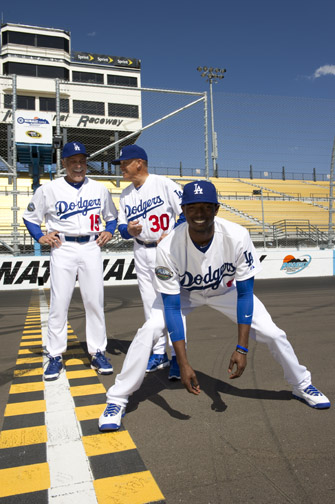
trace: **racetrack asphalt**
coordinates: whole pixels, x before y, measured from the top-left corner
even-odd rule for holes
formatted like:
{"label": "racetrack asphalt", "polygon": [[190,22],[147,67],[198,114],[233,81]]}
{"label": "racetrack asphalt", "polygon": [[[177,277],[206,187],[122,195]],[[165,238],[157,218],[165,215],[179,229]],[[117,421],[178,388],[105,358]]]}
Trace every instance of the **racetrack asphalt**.
{"label": "racetrack asphalt", "polygon": [[[147,375],[141,389],[131,397],[122,426],[129,432],[146,467],[152,474],[167,504],[226,504],[255,503],[259,504],[312,503],[330,504],[335,502],[335,443],[334,428],[335,370],[333,366],[335,313],[335,277],[317,278],[294,278],[275,280],[255,280],[255,293],[264,303],[277,325],[285,330],[301,363],[311,371],[313,384],[331,399],[332,407],[327,410],[315,410],[292,398],[289,385],[284,380],[282,370],[270,355],[266,346],[251,341],[247,367],[242,377],[236,380],[229,380],[227,370],[230,356],[236,344],[236,326],[220,314],[206,307],[194,311],[187,320],[189,362],[196,371],[202,392],[198,397],[189,394],[179,382],[169,382],[167,369]],[[137,329],[144,322],[142,305],[137,286],[105,287],[105,309],[108,340],[107,354],[114,366],[114,375],[97,378],[106,389],[114,383],[115,376],[121,369],[125,354]],[[0,405],[0,427],[3,427],[5,409],[8,402],[23,329],[33,291],[0,291],[1,308]],[[85,353],[85,316],[79,291],[76,287],[69,311],[69,321]],[[128,500],[102,501],[136,504],[129,496]],[[9,497],[3,497],[3,503],[15,502]],[[95,420],[90,428],[95,430]]]}

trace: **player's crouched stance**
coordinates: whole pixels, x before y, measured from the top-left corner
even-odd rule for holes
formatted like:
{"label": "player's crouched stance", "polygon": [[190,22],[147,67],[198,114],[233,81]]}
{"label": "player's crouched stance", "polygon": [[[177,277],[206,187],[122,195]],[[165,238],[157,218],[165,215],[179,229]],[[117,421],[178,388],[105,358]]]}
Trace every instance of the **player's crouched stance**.
{"label": "player's crouched stance", "polygon": [[249,336],[256,341],[267,345],[271,354],[283,369],[285,378],[292,388],[293,397],[302,401],[312,408],[325,409],[330,407],[330,400],[311,384],[311,374],[306,367],[300,364],[284,331],[277,327],[263,304],[253,293],[254,276],[262,269],[247,229],[216,216],[219,208],[215,187],[211,182],[201,180],[184,185],[182,200],[182,208],[186,221],[170,233],[157,247],[156,264],[156,289],[162,296],[164,308],[153,307],[149,319],[137,333],[129,348],[120,374],[116,376],[115,384],[107,392],[107,407],[99,420],[99,430],[115,430],[119,428],[130,395],[139,388],[143,380],[148,355],[157,337],[157,327],[164,323],[164,313],[167,328],[174,347],[180,370],[181,381],[189,392],[196,395],[201,392],[196,374],[188,362],[186,351],[183,317],[197,307],[206,305],[218,310],[238,325],[237,344],[229,363],[228,372],[231,379],[240,378],[247,364]]}

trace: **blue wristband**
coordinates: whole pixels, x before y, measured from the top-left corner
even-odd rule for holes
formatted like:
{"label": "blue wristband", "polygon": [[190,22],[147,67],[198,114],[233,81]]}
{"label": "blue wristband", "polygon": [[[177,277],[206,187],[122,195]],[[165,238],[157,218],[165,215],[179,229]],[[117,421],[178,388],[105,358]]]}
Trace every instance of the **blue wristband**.
{"label": "blue wristband", "polygon": [[242,350],[247,353],[248,353],[248,349],[242,346],[238,345],[236,345],[236,349],[238,349]]}

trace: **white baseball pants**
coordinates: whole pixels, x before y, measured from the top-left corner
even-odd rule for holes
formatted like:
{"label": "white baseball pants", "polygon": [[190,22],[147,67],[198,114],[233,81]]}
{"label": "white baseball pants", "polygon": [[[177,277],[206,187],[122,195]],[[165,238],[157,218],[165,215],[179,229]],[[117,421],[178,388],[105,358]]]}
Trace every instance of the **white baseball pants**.
{"label": "white baseball pants", "polygon": [[[162,296],[158,293],[157,293],[154,287],[156,253],[156,247],[147,248],[139,244],[134,239],[134,248],[135,268],[137,276],[139,288],[142,300],[144,310],[145,320],[148,320],[152,308],[155,301]],[[166,345],[167,339],[169,346],[171,355],[175,356],[175,352],[164,323],[161,329],[161,333],[155,341],[151,353],[163,355],[166,351]]]}
{"label": "white baseball pants", "polygon": [[[115,383],[107,392],[107,402],[126,406],[130,395],[139,389],[144,379],[147,362],[152,348],[159,335],[160,328],[164,319],[163,308],[157,304],[153,308],[149,319],[137,332],[135,337],[129,348],[120,373],[116,376]],[[251,338],[258,342],[266,344],[275,360],[282,366],[285,378],[292,387],[305,388],[311,383],[311,375],[304,365],[300,365],[293,349],[287,338],[286,333],[275,325],[265,307],[258,298],[254,295],[254,311],[250,334]],[[237,324],[237,317],[236,311],[237,303],[237,289],[233,287],[224,294],[212,297],[205,297],[200,294],[193,295],[191,299],[186,296],[181,295],[182,314],[185,316],[198,306],[207,305],[219,311]]]}
{"label": "white baseball pants", "polygon": [[54,357],[66,351],[67,345],[67,325],[68,311],[77,276],[86,316],[86,339],[89,353],[94,354],[99,350],[103,352],[107,345],[104,311],[103,268],[100,248],[92,237],[91,241],[86,243],[68,242],[60,235],[62,242],[60,247],[51,249],[50,272],[50,308],[48,321],[47,352]]}

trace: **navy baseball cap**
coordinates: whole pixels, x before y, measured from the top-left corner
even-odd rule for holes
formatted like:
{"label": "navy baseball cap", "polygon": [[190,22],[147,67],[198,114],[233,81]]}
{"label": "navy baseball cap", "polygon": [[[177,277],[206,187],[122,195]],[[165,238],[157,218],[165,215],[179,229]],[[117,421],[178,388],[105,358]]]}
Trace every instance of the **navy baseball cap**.
{"label": "navy baseball cap", "polygon": [[112,161],[112,164],[120,164],[120,162],[124,160],[137,159],[141,159],[147,161],[148,161],[148,158],[146,153],[144,149],[134,144],[132,145],[123,146],[120,152],[120,157],[117,159]]}
{"label": "navy baseball cap", "polygon": [[67,158],[77,154],[82,154],[86,156],[88,156],[85,146],[82,143],[78,142],[69,142],[64,145],[62,153],[62,158]]}
{"label": "navy baseball cap", "polygon": [[181,205],[185,205],[190,204],[202,202],[207,203],[211,203],[218,204],[217,194],[215,186],[211,182],[204,180],[197,180],[189,183],[184,186],[183,191]]}

